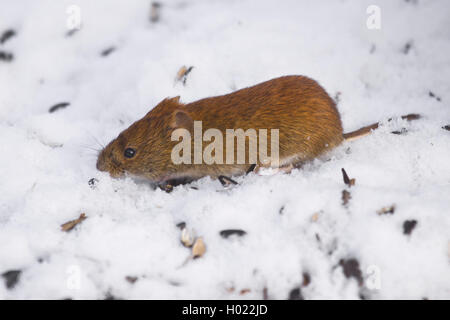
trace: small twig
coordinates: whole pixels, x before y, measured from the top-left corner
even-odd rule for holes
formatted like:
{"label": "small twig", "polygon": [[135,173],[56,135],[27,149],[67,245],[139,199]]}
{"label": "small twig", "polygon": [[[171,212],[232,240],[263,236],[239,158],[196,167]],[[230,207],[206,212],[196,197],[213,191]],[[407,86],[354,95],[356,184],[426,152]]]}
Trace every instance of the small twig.
{"label": "small twig", "polygon": [[83,221],[87,218],[85,214],[85,213],[80,214],[80,215],[78,219],[72,220],[61,225],[61,230],[66,232],[70,231],[77,225]]}
{"label": "small twig", "polygon": [[234,180],[229,177],[221,175],[218,178],[221,183],[223,187],[227,187],[231,185],[237,185],[238,183]]}
{"label": "small twig", "polygon": [[224,238],[227,238],[232,235],[243,236],[247,234],[247,232],[243,230],[237,229],[231,229],[227,230],[224,230],[220,231],[220,235]]}
{"label": "small twig", "polygon": [[381,208],[380,210],[377,210],[377,214],[379,215],[388,214],[392,214],[394,213],[396,208],[395,205],[391,205],[391,206]]}
{"label": "small twig", "polygon": [[66,108],[66,107],[70,105],[70,103],[66,102],[61,102],[63,103],[59,103],[53,106],[49,109],[49,113],[52,113],[60,109]]}
{"label": "small twig", "polygon": [[246,175],[252,172],[253,172],[256,167],[256,164],[251,164],[253,165],[249,165],[251,166],[247,169],[246,174]]}
{"label": "small twig", "polygon": [[13,29],[9,29],[5,31],[0,38],[0,44],[3,44],[11,38],[15,36],[16,34],[16,33]]}

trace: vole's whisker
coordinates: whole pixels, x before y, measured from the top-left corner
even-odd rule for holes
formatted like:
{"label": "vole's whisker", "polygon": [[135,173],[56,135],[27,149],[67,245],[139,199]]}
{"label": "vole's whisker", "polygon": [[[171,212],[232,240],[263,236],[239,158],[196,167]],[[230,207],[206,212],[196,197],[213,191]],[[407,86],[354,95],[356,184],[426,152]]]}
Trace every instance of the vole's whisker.
{"label": "vole's whisker", "polygon": [[100,142],[94,135],[89,132],[88,133],[95,142],[99,145],[101,149],[100,150],[104,149],[105,147],[105,145]]}

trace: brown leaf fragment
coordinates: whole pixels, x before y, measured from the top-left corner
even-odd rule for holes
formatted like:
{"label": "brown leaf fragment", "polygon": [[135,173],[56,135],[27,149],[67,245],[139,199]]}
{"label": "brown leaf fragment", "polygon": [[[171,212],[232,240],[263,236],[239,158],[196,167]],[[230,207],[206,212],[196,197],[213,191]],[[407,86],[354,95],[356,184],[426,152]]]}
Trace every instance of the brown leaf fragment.
{"label": "brown leaf fragment", "polygon": [[392,214],[394,213],[396,208],[395,205],[391,205],[391,206],[384,207],[378,210],[377,209],[377,214],[379,215],[388,214]]}
{"label": "brown leaf fragment", "polygon": [[195,236],[194,231],[189,229],[185,227],[185,228],[182,229],[181,234],[181,243],[186,247],[191,247],[195,244],[194,239],[195,241]]}
{"label": "brown leaf fragment", "polygon": [[61,225],[61,230],[66,232],[70,231],[77,225],[83,221],[87,218],[85,214],[86,213],[81,213],[78,219],[72,220]]}
{"label": "brown leaf fragment", "polygon": [[233,287],[227,287],[226,290],[228,293],[233,293],[235,290],[235,288]]}
{"label": "brown leaf fragment", "polygon": [[192,71],[193,67],[194,66],[190,66],[188,69],[186,66],[182,66],[177,73],[176,77],[176,81],[181,82],[182,82],[184,86],[186,83],[187,78],[188,74]]}
{"label": "brown leaf fragment", "polygon": [[266,287],[264,287],[263,290],[263,300],[268,300],[269,298],[268,292],[268,288]]}
{"label": "brown leaf fragment", "polygon": [[251,290],[247,288],[240,290],[240,294],[239,292],[240,295],[244,295],[251,292]]}
{"label": "brown leaf fragment", "polygon": [[307,272],[303,272],[303,279],[302,286],[305,287],[309,285],[311,281],[311,277],[309,273]]}
{"label": "brown leaf fragment", "polygon": [[312,223],[313,222],[317,222],[319,218],[320,212],[317,212],[313,214],[311,218]]}
{"label": "brown leaf fragment", "polygon": [[[409,121],[416,120],[421,118],[421,115],[419,114],[409,114],[407,115],[401,116],[402,119],[405,120]],[[389,121],[393,119],[392,118],[390,119],[389,120]]]}
{"label": "brown leaf fragment", "polygon": [[349,191],[345,190],[343,190],[342,193],[342,202],[344,206],[346,206],[351,198],[351,195]]}
{"label": "brown leaf fragment", "polygon": [[150,21],[154,23],[159,21],[160,17],[160,12],[161,4],[158,2],[152,2],[151,4],[150,17]]}
{"label": "brown leaf fragment", "polygon": [[344,183],[349,186],[353,186],[355,184],[355,180],[354,178],[350,179],[347,174],[344,168],[341,168],[343,176]]}
{"label": "brown leaf fragment", "polygon": [[192,255],[194,259],[203,256],[206,251],[206,247],[201,237],[200,237],[198,238],[197,238],[192,248]]}

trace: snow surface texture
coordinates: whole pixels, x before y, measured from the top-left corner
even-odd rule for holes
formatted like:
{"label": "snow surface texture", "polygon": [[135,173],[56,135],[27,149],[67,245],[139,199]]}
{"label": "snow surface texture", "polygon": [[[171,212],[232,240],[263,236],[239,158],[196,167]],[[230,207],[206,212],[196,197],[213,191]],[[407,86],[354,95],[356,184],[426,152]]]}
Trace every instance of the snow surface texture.
{"label": "snow surface texture", "polygon": [[[252,1],[161,1],[159,22],[149,21],[150,1],[24,1],[0,0],[0,34],[12,28],[17,34],[0,45],[0,51],[14,54],[12,60],[0,59],[0,284],[0,299],[62,298],[237,299],[335,298],[354,299],[437,299],[450,298],[449,242],[450,238],[450,132],[441,127],[450,124],[450,4],[448,0],[388,1]],[[334,97],[339,96],[338,106],[346,132],[382,119],[384,125],[371,135],[336,148],[326,160],[318,160],[291,174],[238,177],[239,186],[226,190],[208,177],[193,184],[198,190],[182,185],[169,193],[129,179],[115,180],[95,169],[97,140],[105,144],[167,96],[180,96],[183,102],[226,93],[282,75],[301,74],[314,78]],[[203,257],[185,262],[191,251],[181,245],[178,223],[183,221],[203,239],[208,249]],[[82,28],[68,36],[66,8],[73,3],[81,8]],[[366,8],[373,3],[381,8],[381,30],[368,30]],[[69,232],[62,232],[60,225],[79,216],[83,212],[88,218]],[[173,81],[181,65],[194,66],[184,85]],[[248,234],[223,238],[219,232],[228,229],[242,229]],[[412,122],[397,119],[401,114],[420,113],[425,118]],[[341,167],[357,182],[349,189],[343,182]],[[377,210],[395,204],[395,213],[378,215]],[[405,221],[418,221],[408,235],[404,233]],[[50,114],[49,108],[64,101],[71,104]],[[344,188],[352,195],[346,206],[341,203]],[[87,183],[92,177],[99,180],[93,187]],[[390,133],[404,128],[408,131],[400,135]],[[107,56],[101,53],[115,47]]]}

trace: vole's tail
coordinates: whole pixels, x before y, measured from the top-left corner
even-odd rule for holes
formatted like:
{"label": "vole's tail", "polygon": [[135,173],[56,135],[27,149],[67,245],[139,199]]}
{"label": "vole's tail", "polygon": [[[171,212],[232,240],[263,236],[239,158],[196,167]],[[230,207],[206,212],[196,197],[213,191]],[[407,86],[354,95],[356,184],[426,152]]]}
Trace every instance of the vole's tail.
{"label": "vole's tail", "polygon": [[[344,140],[349,141],[354,140],[369,134],[371,133],[371,131],[376,129],[379,127],[379,123],[375,123],[370,125],[369,125],[348,133],[343,134]],[[417,114],[410,114],[400,117],[408,121],[416,120],[421,118],[421,115]],[[391,117],[388,121],[389,121],[393,120],[392,119]],[[398,132],[394,132],[392,133],[396,133]]]}

